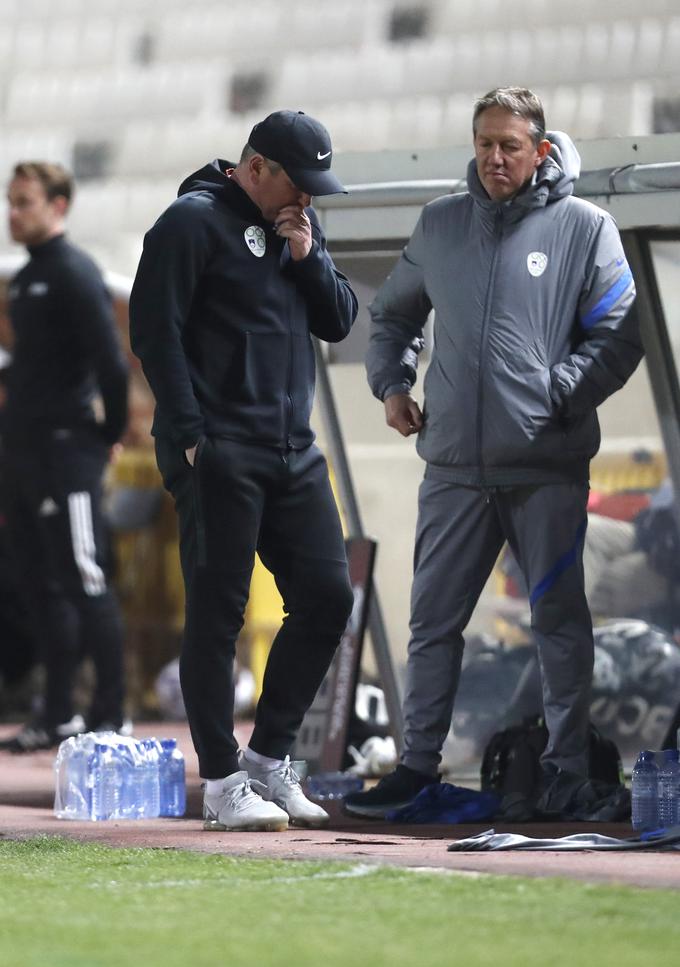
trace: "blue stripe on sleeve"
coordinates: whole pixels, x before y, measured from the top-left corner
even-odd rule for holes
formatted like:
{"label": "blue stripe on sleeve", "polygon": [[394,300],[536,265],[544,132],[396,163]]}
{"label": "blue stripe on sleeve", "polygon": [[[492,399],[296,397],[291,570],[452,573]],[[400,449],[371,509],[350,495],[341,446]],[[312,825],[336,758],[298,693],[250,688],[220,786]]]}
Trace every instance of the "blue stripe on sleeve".
{"label": "blue stripe on sleeve", "polygon": [[632,274],[628,266],[620,277],[590,311],[582,318],[581,323],[582,327],[587,330],[607,315],[609,311],[619,298],[633,282]]}
{"label": "blue stripe on sleeve", "polygon": [[570,549],[563,555],[558,560],[554,566],[548,573],[535,587],[530,595],[530,605],[533,607],[537,600],[551,588],[557,581],[560,576],[571,566],[575,563],[578,550],[584,539],[587,526],[587,517],[581,524],[578,529],[574,543]]}

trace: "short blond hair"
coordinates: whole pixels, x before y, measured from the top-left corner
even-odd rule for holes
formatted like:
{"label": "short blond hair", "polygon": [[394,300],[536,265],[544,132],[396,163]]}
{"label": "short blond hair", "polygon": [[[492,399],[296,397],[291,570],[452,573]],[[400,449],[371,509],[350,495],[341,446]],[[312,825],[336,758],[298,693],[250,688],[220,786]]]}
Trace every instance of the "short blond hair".
{"label": "short blond hair", "polygon": [[532,127],[531,136],[537,146],[545,137],[546,126],[543,105],[537,95],[527,88],[513,87],[497,88],[487,93],[476,101],[473,114],[473,134],[476,134],[477,122],[480,115],[486,110],[493,107],[499,107],[530,122]]}

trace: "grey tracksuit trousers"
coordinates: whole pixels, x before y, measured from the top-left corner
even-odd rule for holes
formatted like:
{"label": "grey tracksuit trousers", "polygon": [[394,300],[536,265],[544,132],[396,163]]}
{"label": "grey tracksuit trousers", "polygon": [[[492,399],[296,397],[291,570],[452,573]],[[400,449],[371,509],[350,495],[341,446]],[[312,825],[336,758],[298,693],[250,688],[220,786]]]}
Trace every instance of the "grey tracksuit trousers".
{"label": "grey tracksuit trousers", "polygon": [[543,685],[544,714],[550,737],[542,761],[573,772],[587,774],[589,707],[593,662],[592,625],[584,591],[582,552],[587,521],[586,506],[589,486],[585,483],[563,483],[484,491],[437,480],[428,471],[420,487],[411,606],[411,630],[404,709],[405,729],[402,763],[416,771],[435,774],[441,758],[440,752],[450,726],[463,653],[463,633],[506,538],[520,564],[529,589],[533,634],[537,645]]}

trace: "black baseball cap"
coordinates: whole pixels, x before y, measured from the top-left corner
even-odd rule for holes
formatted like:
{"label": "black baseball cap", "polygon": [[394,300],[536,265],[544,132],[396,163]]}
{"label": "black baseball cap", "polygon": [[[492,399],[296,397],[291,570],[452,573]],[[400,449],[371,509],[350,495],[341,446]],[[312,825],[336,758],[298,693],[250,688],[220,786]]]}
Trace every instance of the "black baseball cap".
{"label": "black baseball cap", "polygon": [[301,111],[280,110],[271,114],[254,126],[248,140],[249,145],[258,153],[271,160],[280,164],[296,187],[309,194],[318,196],[348,192],[331,171],[332,147],[329,133],[320,122]]}

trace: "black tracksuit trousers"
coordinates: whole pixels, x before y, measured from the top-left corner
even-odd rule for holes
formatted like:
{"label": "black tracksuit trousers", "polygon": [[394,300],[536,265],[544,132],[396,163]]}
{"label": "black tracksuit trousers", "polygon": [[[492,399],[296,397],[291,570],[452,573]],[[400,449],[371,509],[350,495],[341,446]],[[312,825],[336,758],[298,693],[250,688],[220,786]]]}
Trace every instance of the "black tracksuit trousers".
{"label": "black tracksuit trousers", "polygon": [[234,674],[235,643],[242,627],[256,551],[275,578],[284,603],[285,616],[270,651],[250,745],[257,753],[281,759],[289,752],[303,718],[326,673],[352,610],[353,600],[340,521],[328,477],[326,462],[316,445],[297,451],[210,437],[200,440],[193,469],[175,445],[164,439],[156,439],[157,460],[167,488],[174,497],[179,519],[181,559],[186,591],[186,621],[180,668],[183,696],[202,779],[220,778],[238,771],[238,749],[233,730]]}
{"label": "black tracksuit trousers", "polygon": [[109,545],[106,524],[102,511],[102,478],[108,458],[108,447],[93,427],[56,430],[24,447],[7,444],[3,458],[3,498],[14,565],[36,643],[37,658],[44,663],[46,674],[45,707],[41,717],[47,729],[70,720],[73,714],[72,692],[76,668],[84,654],[91,656],[95,668],[96,684],[86,724],[91,729],[106,723],[119,728],[123,713],[123,628],[118,602],[108,585],[106,573]]}

